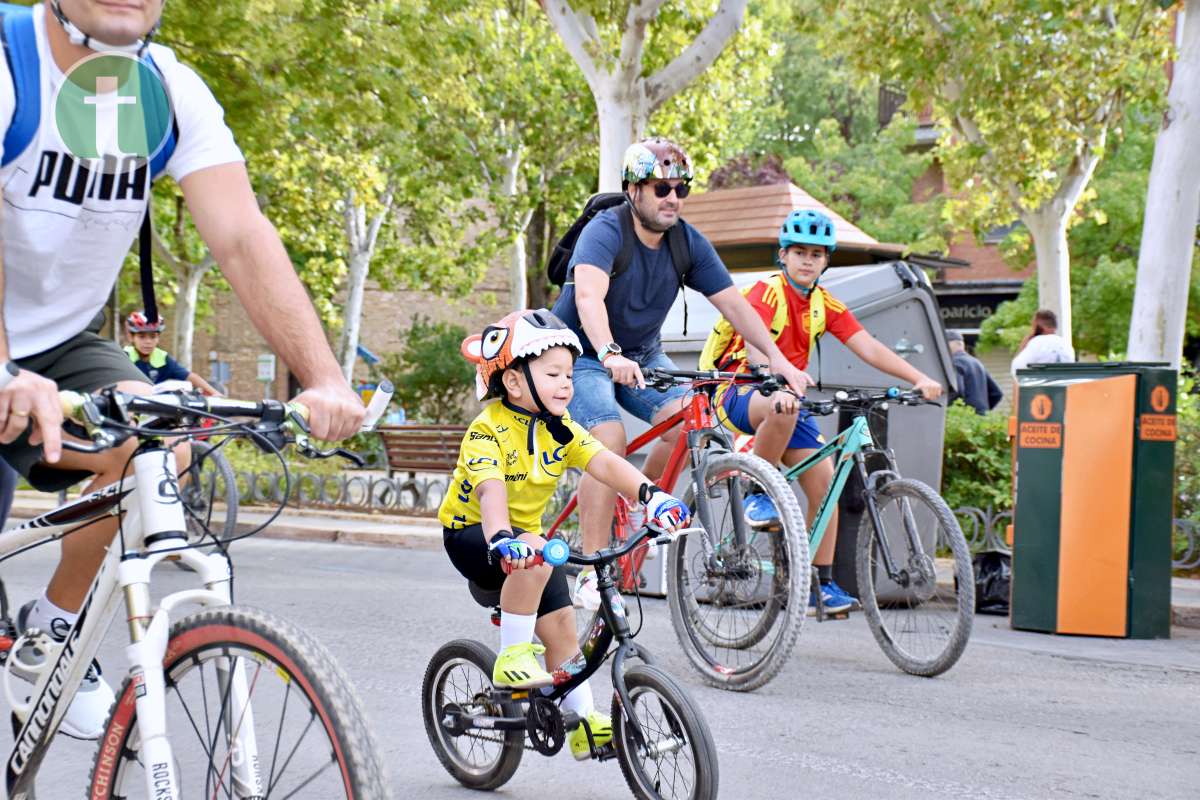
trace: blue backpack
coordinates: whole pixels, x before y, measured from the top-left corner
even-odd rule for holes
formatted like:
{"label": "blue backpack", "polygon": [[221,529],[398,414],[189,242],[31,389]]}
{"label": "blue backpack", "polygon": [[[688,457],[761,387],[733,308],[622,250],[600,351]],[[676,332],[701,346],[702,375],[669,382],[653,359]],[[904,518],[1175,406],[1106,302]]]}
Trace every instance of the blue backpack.
{"label": "blue backpack", "polygon": [[[3,155],[0,159],[0,167],[6,166],[22,154],[34,140],[42,117],[40,65],[32,7],[0,2],[0,14],[3,18],[0,31],[8,68],[13,82],[15,102],[13,117],[3,138]],[[151,261],[150,198],[149,192],[140,235],[139,254],[144,310],[150,320],[158,319],[157,307],[154,297]],[[157,179],[163,172],[178,142],[178,125],[174,120],[167,140],[149,164],[151,181]],[[159,106],[162,98],[157,92],[147,92],[145,99],[155,105],[147,111],[148,118],[161,118],[168,110]],[[147,50],[142,60],[161,77],[161,73]]]}

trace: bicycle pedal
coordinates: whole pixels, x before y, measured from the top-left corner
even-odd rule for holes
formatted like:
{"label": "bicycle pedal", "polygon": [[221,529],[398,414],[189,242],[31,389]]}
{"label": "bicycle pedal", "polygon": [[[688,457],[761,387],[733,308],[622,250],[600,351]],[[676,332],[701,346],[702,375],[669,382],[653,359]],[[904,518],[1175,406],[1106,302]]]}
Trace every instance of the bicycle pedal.
{"label": "bicycle pedal", "polygon": [[611,741],[597,748],[593,748],[592,753],[592,758],[602,762],[615,758],[617,754],[615,746]]}

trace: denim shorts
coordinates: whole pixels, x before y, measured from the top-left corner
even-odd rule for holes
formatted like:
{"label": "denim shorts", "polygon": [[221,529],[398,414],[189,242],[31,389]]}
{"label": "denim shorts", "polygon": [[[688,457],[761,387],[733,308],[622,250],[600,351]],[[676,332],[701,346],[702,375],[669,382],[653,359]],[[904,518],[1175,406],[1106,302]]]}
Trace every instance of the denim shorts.
{"label": "denim shorts", "polygon": [[[719,400],[724,413],[719,415],[727,426],[742,434],[751,435],[755,432],[750,420],[750,404],[755,388],[751,386],[730,387]],[[801,410],[786,449],[819,449],[825,442],[811,414]]]}
{"label": "denim shorts", "polygon": [[[663,393],[651,388],[642,389],[615,384],[604,367],[594,357],[582,356],[576,360],[573,373],[574,395],[568,409],[571,418],[587,430],[603,423],[621,420],[620,408],[645,422],[651,423],[656,413],[665,406],[676,401],[687,393],[686,386],[674,386]],[[660,352],[639,363],[642,368],[678,369],[664,353]]]}

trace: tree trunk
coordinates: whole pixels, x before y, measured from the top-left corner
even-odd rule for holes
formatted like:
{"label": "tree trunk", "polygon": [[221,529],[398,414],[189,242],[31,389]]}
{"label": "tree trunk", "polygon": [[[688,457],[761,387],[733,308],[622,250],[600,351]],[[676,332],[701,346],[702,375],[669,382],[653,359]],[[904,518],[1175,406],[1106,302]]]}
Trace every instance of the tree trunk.
{"label": "tree trunk", "polygon": [[389,187],[381,198],[382,208],[368,224],[365,205],[357,202],[354,190],[348,192],[345,199],[344,218],[348,246],[349,268],[348,294],[343,316],[344,322],[342,341],[342,369],[347,382],[352,380],[358,345],[365,286],[380,230],[392,210],[393,190]]}
{"label": "tree trunk", "polygon": [[546,202],[543,197],[534,208],[525,232],[527,259],[532,261],[532,267],[527,270],[527,287],[529,307],[534,308],[548,307],[548,287],[544,267],[547,257],[547,213]]}
{"label": "tree trunk", "polygon": [[[521,310],[527,307],[526,287],[527,283],[527,267],[525,231],[530,216],[529,212],[523,211],[515,227],[512,247],[509,256],[509,272],[510,310]],[[517,197],[520,186],[520,171],[523,153],[519,144],[507,153],[502,161],[504,169],[503,182],[501,188],[503,196],[511,200]]]}
{"label": "tree trunk", "polygon": [[1039,307],[1053,311],[1058,317],[1058,334],[1071,341],[1072,320],[1071,313],[1070,263],[1067,236],[1067,216],[1051,201],[1037,211],[1022,213],[1022,220],[1031,234],[1036,254]]}
{"label": "tree trunk", "polygon": [[1188,0],[1180,18],[1182,33],[1179,59],[1175,64],[1166,113],[1156,142],[1148,187],[1128,345],[1128,359],[1139,361],[1165,361],[1178,368],[1181,360],[1190,282],[1200,208],[1200,81],[1200,0]]}
{"label": "tree trunk", "polygon": [[624,5],[625,15],[620,21],[620,53],[615,59],[607,55],[611,47],[598,36],[594,17],[576,11],[567,0],[542,0],[541,4],[550,22],[584,75],[596,101],[600,130],[599,192],[619,191],[624,150],[644,132],[650,113],[681,91],[712,64],[741,25],[748,0],[722,0],[698,36],[665,66],[649,77],[643,77],[643,55],[648,27],[665,0],[637,0]]}
{"label": "tree trunk", "polygon": [[363,301],[372,252],[357,250],[351,253],[349,268],[348,287],[348,296],[344,311],[344,321],[342,363],[343,373],[348,381],[352,380],[354,366],[357,356]]}
{"label": "tree trunk", "polygon": [[632,96],[640,87],[640,80],[639,87],[630,89],[627,93],[628,97],[621,99],[614,93],[596,97],[599,121],[600,141],[599,192],[620,192],[622,167],[625,150],[643,135],[647,120],[645,104],[635,104]]}
{"label": "tree trunk", "polygon": [[210,255],[206,255],[199,265],[186,264],[184,270],[182,290],[177,298],[175,309],[175,356],[179,363],[197,372],[202,371],[195,369],[192,350],[194,340],[195,320],[198,301],[198,291],[204,277],[216,263]]}

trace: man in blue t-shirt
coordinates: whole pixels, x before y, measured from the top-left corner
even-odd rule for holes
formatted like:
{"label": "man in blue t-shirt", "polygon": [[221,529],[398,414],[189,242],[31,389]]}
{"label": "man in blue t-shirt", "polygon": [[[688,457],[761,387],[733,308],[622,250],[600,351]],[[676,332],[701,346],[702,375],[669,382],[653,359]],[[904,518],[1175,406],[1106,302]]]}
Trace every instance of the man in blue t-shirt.
{"label": "man in blue t-shirt", "polygon": [[219,394],[216,389],[196,373],[181,365],[164,350],[158,347],[161,334],[165,327],[165,320],[161,315],[152,324],[142,311],[134,311],[126,318],[126,332],[131,344],[124,349],[136,367],[154,384],[170,380],[187,381],[204,394],[211,396]]}
{"label": "man in blue t-shirt", "polygon": [[[710,242],[679,216],[693,176],[690,160],[679,145],[659,137],[632,144],[625,153],[621,178],[628,205],[601,211],[585,226],[576,242],[563,290],[552,311],[578,335],[585,350],[574,366],[574,397],[569,407],[570,416],[613,452],[625,454],[626,439],[620,408],[653,425],[681,409],[684,387],[663,393],[645,387],[643,368],[676,368],[661,348],[661,327],[681,287],[664,234],[674,225],[683,226],[692,264],[683,282],[706,296],[740,334],[769,358],[770,371],[784,375],[799,395],[814,382],[781,353],[757,313],[739,292]],[[583,550],[591,553],[608,543],[616,493],[584,475],[578,492]],[[660,477],[680,427],[676,426],[649,452],[642,472],[652,479]],[[613,263],[622,246],[621,214],[631,213],[636,239],[629,267],[612,279]],[[581,572],[575,591],[575,604],[593,608],[600,604],[593,571]]]}

